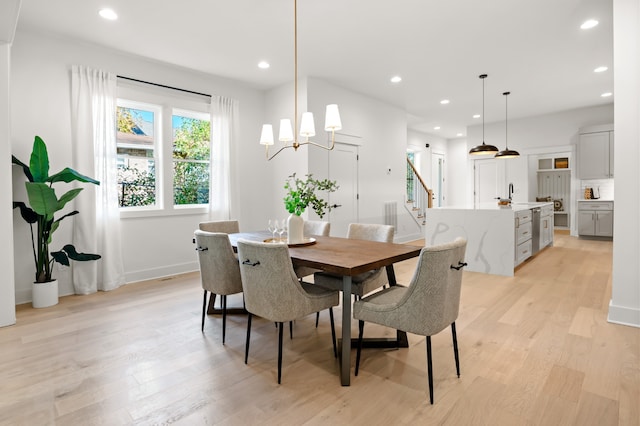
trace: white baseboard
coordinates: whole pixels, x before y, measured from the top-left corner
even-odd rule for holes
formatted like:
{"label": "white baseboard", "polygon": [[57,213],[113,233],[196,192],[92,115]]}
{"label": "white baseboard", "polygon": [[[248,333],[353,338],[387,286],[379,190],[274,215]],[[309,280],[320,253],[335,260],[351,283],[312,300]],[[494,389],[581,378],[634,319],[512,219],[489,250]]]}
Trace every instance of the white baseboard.
{"label": "white baseboard", "polygon": [[640,328],[640,309],[614,305],[610,300],[608,318],[608,322],[629,326],[636,327]]}
{"label": "white baseboard", "polygon": [[156,268],[147,269],[145,270],[133,271],[125,273],[125,280],[127,284],[142,281],[161,278],[174,275],[191,272],[199,270],[199,266],[197,261],[179,264],[169,265]]}
{"label": "white baseboard", "polygon": [[395,243],[404,243],[417,240],[424,239],[424,236],[419,233],[413,233],[415,234],[403,235],[393,239]]}

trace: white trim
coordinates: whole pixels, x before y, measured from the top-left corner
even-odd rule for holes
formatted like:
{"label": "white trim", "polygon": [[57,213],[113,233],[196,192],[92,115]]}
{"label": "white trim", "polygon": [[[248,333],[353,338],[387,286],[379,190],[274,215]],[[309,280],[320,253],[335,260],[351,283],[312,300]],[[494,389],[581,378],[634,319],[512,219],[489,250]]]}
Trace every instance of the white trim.
{"label": "white trim", "polygon": [[616,306],[613,304],[613,300],[610,300],[609,307],[609,311],[607,321],[612,323],[640,328],[640,309],[630,307],[620,306]]}
{"label": "white trim", "polygon": [[129,284],[152,279],[157,279],[170,276],[197,271],[200,269],[197,261],[183,263],[142,270],[129,272],[125,274],[127,284]]}

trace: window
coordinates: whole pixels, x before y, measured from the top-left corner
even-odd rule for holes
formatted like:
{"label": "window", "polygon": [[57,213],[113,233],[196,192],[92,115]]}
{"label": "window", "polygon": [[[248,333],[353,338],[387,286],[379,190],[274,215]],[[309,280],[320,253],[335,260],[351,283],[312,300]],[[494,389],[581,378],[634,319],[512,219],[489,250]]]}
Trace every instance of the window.
{"label": "window", "polygon": [[175,110],[172,116],[173,142],[173,183],[174,205],[208,204],[209,198],[210,121],[209,117],[205,114],[182,110]]}
{"label": "window", "polygon": [[[406,195],[407,201],[415,201],[415,175],[409,163],[407,161],[406,180]],[[415,158],[415,153],[407,151],[407,157],[408,161],[414,164]]]}
{"label": "window", "polygon": [[160,116],[160,109],[156,106],[126,101],[119,101],[117,109],[117,169],[118,199],[120,207],[131,207],[152,206],[156,205],[157,184],[156,186],[157,143],[155,135],[158,135],[156,117]]}
{"label": "window", "polygon": [[210,104],[187,99],[165,96],[160,93],[150,93],[127,90],[119,88],[119,97],[117,105],[117,165],[119,204],[123,211],[158,212],[183,211],[205,206],[209,203],[210,171],[210,115],[207,111]]}

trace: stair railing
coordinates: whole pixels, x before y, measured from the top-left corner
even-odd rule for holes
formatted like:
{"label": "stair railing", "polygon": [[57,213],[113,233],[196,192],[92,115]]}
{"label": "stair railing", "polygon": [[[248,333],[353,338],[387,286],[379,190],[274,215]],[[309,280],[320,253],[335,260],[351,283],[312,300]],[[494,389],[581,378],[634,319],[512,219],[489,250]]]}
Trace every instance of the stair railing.
{"label": "stair railing", "polygon": [[428,188],[422,178],[409,158],[407,156],[407,205],[411,205],[412,216],[418,225],[425,225],[425,214],[427,208],[432,208],[432,190]]}

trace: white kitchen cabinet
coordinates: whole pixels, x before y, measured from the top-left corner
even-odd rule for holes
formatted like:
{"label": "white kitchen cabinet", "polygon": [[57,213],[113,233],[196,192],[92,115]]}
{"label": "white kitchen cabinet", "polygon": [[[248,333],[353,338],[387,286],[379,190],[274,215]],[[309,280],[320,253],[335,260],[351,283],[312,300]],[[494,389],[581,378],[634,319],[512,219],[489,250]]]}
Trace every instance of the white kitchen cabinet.
{"label": "white kitchen cabinet", "polygon": [[539,248],[541,249],[547,246],[552,244],[553,240],[554,218],[553,206],[545,206],[541,208],[540,229],[540,241]]}
{"label": "white kitchen cabinet", "polygon": [[578,234],[584,236],[613,237],[613,201],[578,201]]}
{"label": "white kitchen cabinet", "polygon": [[596,179],[613,178],[614,167],[613,163],[614,135],[613,131],[602,131],[598,132],[580,134],[578,148],[578,177],[581,179]]}
{"label": "white kitchen cabinet", "polygon": [[515,213],[514,217],[515,221],[515,254],[514,265],[517,266],[532,255],[532,212],[529,208]]}

